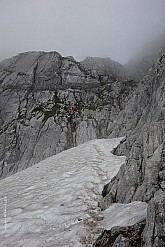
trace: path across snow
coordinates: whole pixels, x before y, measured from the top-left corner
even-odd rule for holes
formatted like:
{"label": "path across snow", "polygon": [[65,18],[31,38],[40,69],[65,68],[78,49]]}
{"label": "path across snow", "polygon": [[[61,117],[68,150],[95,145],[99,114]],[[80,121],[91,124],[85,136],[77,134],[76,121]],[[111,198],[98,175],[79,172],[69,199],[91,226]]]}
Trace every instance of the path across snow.
{"label": "path across snow", "polygon": [[92,246],[93,241],[102,230],[102,222],[104,214],[98,207],[98,201],[100,198],[103,187],[118,171],[120,166],[124,163],[125,157],[114,156],[110,151],[117,146],[122,138],[115,138],[113,139],[97,139],[65,151],[49,158],[33,166],[10,177],[0,181],[0,239],[1,247],[56,247],[69,247]]}

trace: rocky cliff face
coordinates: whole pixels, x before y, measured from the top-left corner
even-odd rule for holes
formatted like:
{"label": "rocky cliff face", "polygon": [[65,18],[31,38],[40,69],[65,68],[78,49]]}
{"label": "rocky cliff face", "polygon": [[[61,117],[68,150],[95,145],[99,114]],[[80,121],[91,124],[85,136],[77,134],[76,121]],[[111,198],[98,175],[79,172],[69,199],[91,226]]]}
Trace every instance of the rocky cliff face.
{"label": "rocky cliff face", "polygon": [[100,74],[96,74],[94,70],[85,68],[71,57],[64,58],[58,52],[28,52],[4,61],[0,65],[0,123],[1,127],[0,132],[0,177],[3,178],[28,167],[48,157],[58,153],[64,150],[95,138],[105,138],[109,135],[112,123],[118,114],[124,107],[130,96],[136,86],[136,82],[125,80],[123,81],[114,77],[105,71]]}
{"label": "rocky cliff face", "polygon": [[127,72],[123,65],[117,62],[112,60],[109,58],[90,57],[89,57],[86,57],[81,63],[86,69],[90,69],[90,70],[94,71],[94,73],[98,75],[102,75],[106,74],[108,75],[112,75],[118,78],[123,79],[127,79]]}
{"label": "rocky cliff face", "polygon": [[[165,178],[163,174],[164,166],[163,160],[164,158],[164,144],[165,122],[165,52],[163,52],[156,65],[152,68],[150,72],[141,82],[133,94],[133,96],[127,104],[125,108],[114,122],[110,136],[127,134],[126,140],[119,146],[115,152],[119,154],[124,153],[127,155],[128,159],[125,166],[119,173],[120,181],[115,180],[107,188],[107,193],[113,186],[113,196],[115,201],[124,202],[129,202],[132,200],[141,200],[148,201],[153,195],[156,190],[160,189],[165,190],[163,181]],[[115,182],[118,188],[122,190],[115,188]]]}
{"label": "rocky cliff face", "polygon": [[[122,203],[127,203],[139,200],[149,202],[148,211],[147,222],[143,236],[143,243],[145,247],[154,246],[165,246],[165,230],[159,230],[164,229],[165,189],[165,108],[165,51],[163,51],[156,64],[139,84],[132,97],[128,102],[124,110],[122,111],[114,122],[110,136],[121,135],[127,134],[126,139],[114,151],[115,154],[125,154],[127,158],[126,162],[121,168],[119,172],[104,188],[102,195],[103,195],[103,199],[100,203],[101,208],[104,209],[113,203],[119,202]],[[156,217],[158,213],[160,217]]]}

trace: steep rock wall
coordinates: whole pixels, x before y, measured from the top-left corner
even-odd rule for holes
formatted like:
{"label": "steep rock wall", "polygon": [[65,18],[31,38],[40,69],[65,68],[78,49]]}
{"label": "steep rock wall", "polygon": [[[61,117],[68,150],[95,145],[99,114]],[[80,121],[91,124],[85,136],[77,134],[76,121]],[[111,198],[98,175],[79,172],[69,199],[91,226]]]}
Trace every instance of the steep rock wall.
{"label": "steep rock wall", "polygon": [[112,75],[121,79],[127,79],[128,75],[127,76],[127,71],[122,64],[119,63],[110,59],[111,58],[106,58],[92,57],[88,57],[81,61],[81,65],[85,67],[84,68],[92,70],[95,74],[100,75],[109,74],[107,75]]}
{"label": "steep rock wall", "polygon": [[110,132],[111,126],[118,114],[124,107],[130,96],[137,84],[135,82],[126,80],[122,81],[109,74],[96,75],[93,70],[84,69],[81,64],[77,62],[71,57],[64,58],[58,52],[26,52],[0,63],[0,122],[1,126],[0,131],[0,177],[6,177],[18,171],[26,168],[48,157],[58,153],[64,150],[95,138],[107,138]]}
{"label": "steep rock wall", "polygon": [[[102,193],[103,197],[100,203],[99,203],[102,209],[106,209],[110,204],[118,202],[123,203],[127,203],[138,200],[148,202],[148,211],[146,219],[146,225],[143,234],[141,231],[140,240],[140,246],[153,247],[165,246],[165,230],[164,225],[165,203],[165,51],[163,51],[155,66],[150,71],[139,84],[137,90],[133,93],[133,97],[128,101],[125,108],[114,122],[110,136],[121,135],[126,134],[126,138],[122,142],[114,151],[115,154],[125,154],[127,157],[125,164],[123,164],[118,173],[107,185],[105,185]],[[124,243],[125,239],[120,238],[120,242],[121,246],[125,246]],[[127,234],[125,236],[130,242],[132,237]]]}
{"label": "steep rock wall", "polygon": [[164,164],[165,118],[165,52],[163,52],[157,63],[139,85],[132,98],[127,104],[126,108],[120,113],[118,118],[114,122],[113,129],[110,136],[119,135],[123,135],[127,133],[127,137],[115,151],[116,154],[127,154],[127,161],[120,170],[118,175],[104,189],[103,195],[105,196],[104,200],[103,207],[112,202],[129,202],[133,200],[138,200],[149,201],[156,191],[160,189],[164,191],[164,171],[165,167]]}

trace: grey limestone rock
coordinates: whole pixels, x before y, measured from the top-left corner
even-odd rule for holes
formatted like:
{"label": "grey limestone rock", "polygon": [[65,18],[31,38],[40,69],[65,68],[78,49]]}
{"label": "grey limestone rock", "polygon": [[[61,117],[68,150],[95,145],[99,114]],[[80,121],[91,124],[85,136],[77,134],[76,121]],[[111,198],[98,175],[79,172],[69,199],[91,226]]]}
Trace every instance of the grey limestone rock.
{"label": "grey limestone rock", "polygon": [[144,246],[147,247],[161,247],[165,246],[165,192],[162,192],[161,190],[157,192],[156,192],[154,196],[149,203],[147,211],[146,225],[143,234],[143,238]]}
{"label": "grey limestone rock", "polygon": [[126,203],[136,200],[148,201],[153,197],[155,192],[160,189],[164,191],[164,173],[165,165],[164,167],[165,137],[165,58],[165,52],[163,52],[155,65],[150,72],[141,82],[138,86],[137,90],[133,93],[133,97],[128,102],[124,110],[120,112],[112,127],[112,132],[110,136],[121,135],[127,135],[127,137],[114,152],[116,154],[125,154],[127,157],[126,163],[121,168],[117,175],[109,184],[104,187],[103,194],[104,197],[101,204],[106,207],[110,204],[115,202]]}
{"label": "grey limestone rock", "polygon": [[[118,226],[126,227],[125,226],[133,225],[142,221],[146,219],[147,211],[147,203],[139,201],[135,201],[127,204],[115,203],[114,203],[107,208],[104,212],[105,219],[103,219],[103,225],[105,229],[109,230],[113,227]],[[115,211],[115,215],[114,213]]]}
{"label": "grey limestone rock", "polygon": [[[149,72],[138,85],[137,89],[135,90],[131,99],[127,103],[125,107],[114,121],[112,125],[110,136],[126,135],[126,137],[114,151],[115,154],[121,155],[125,154],[127,157],[125,164],[122,165],[117,175],[106,185],[105,185],[102,193],[103,198],[99,204],[102,209],[109,209],[113,204],[111,203],[126,203],[136,201],[138,200],[148,202],[148,206],[146,220],[146,225],[144,231],[140,231],[139,237],[140,241],[140,246],[152,247],[165,246],[165,231],[164,233],[165,209],[164,201],[165,193],[164,189],[165,173],[165,51],[163,51],[156,63]],[[121,234],[130,240],[130,236]]]}
{"label": "grey limestone rock", "polygon": [[128,239],[123,237],[121,233],[116,239],[113,245],[111,246],[114,247],[130,247],[129,242],[129,240]]}
{"label": "grey limestone rock", "polygon": [[108,208],[104,211],[104,215],[105,217],[103,220],[103,226],[105,230],[103,232],[99,237],[94,245],[96,247],[103,247],[101,246],[110,247],[115,247],[119,246],[123,247],[132,246],[140,247],[141,245],[142,239],[141,235],[144,228],[146,219],[147,211],[147,203],[138,201],[137,201],[127,204],[114,203]]}
{"label": "grey limestone rock", "polygon": [[115,61],[114,61],[109,58],[90,57],[89,57],[87,57],[80,63],[86,68],[91,70],[94,74],[101,75],[107,74],[108,75],[112,75],[119,78],[123,79],[127,79],[127,72],[123,65]]}
{"label": "grey limestone rock", "polygon": [[93,246],[96,247],[119,247],[117,246],[124,247],[141,247],[142,245],[142,237],[141,235],[143,231],[145,224],[145,220],[143,221],[138,223],[131,226],[119,227],[114,227],[110,230],[104,230],[102,234],[100,235],[96,241]]}
{"label": "grey limestone rock", "polygon": [[[120,111],[125,105],[137,84],[132,81],[118,79],[108,73],[100,75],[95,74],[90,70],[86,68],[76,61],[71,57],[63,57],[57,52],[29,52],[22,53],[10,59],[5,60],[0,63],[0,163],[0,177],[3,178],[28,167],[44,159],[67,149],[96,138],[107,138],[114,120]],[[75,110],[72,109],[76,106]]]}

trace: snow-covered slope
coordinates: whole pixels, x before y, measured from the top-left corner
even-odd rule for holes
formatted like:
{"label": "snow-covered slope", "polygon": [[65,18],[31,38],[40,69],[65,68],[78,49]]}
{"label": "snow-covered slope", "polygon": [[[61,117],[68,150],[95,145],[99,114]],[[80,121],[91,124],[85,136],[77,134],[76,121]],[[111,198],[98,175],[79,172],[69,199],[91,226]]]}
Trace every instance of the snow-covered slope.
{"label": "snow-covered slope", "polygon": [[51,157],[31,167],[12,176],[0,181],[0,238],[1,247],[43,247],[48,246],[69,247],[90,246],[101,231],[103,227],[102,223],[103,213],[98,207],[98,201],[100,198],[103,185],[107,183],[117,172],[122,163],[125,161],[125,157],[119,157],[114,155],[110,152],[119,142],[121,138],[107,140],[97,139],[68,150]]}

